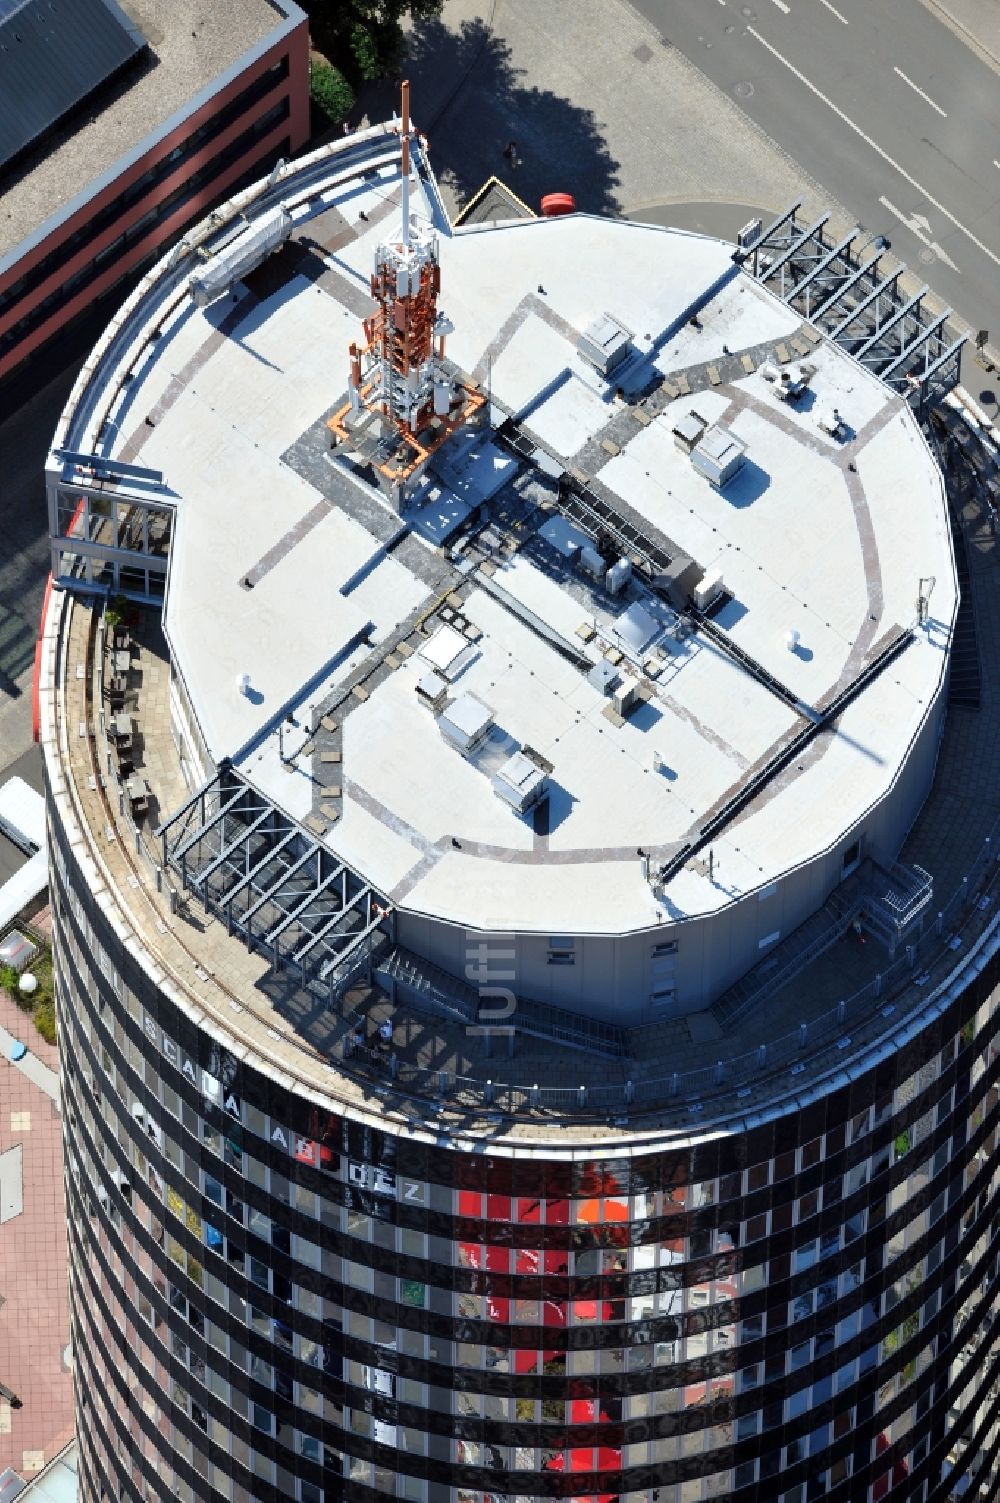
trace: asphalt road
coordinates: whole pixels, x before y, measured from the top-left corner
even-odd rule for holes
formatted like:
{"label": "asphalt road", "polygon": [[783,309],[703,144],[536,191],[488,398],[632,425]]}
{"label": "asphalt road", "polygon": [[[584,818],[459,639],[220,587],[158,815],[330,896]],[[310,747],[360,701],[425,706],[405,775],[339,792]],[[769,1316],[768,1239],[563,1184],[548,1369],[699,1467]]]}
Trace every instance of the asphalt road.
{"label": "asphalt road", "polygon": [[1000,346],[1000,77],[917,0],[631,0],[635,7],[679,50],[742,108],[781,148],[853,214],[864,229],[887,234],[895,254],[973,329],[989,329],[993,346]]}

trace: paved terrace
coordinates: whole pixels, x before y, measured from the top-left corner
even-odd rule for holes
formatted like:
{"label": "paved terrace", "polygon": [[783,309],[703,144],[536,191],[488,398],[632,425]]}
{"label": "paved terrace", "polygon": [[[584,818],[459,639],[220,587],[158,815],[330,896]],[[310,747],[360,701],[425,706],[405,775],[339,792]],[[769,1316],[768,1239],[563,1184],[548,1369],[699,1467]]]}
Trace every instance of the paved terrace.
{"label": "paved terrace", "polygon": [[[156,892],[154,827],[186,794],[170,731],[166,650],[156,613],[146,612],[138,629],[129,708],[136,722],[135,762],[152,789],[149,816],[138,829],[123,812],[101,725],[102,690],[96,612],[90,605],[65,598],[62,629],[67,644],[61,688],[65,754],[91,840],[141,942],[182,985],[190,1008],[216,1017],[224,1029],[305,1086],[338,1100],[351,1113],[401,1116],[417,1130],[540,1139],[556,1128],[567,1150],[593,1140],[596,1121],[603,1139],[660,1130],[684,1131],[722,1115],[762,1111],[773,1098],[806,1089],[814,1074],[848,1067],[851,1057],[920,1008],[961,962],[996,916],[995,857],[982,861],[983,842],[1000,814],[1000,776],[993,753],[1000,731],[1000,557],[988,518],[970,501],[962,512],[983,670],[981,709],[950,709],[934,787],[902,853],[935,877],[933,911],[917,953],[893,962],[877,938],[842,937],[784,986],[761,999],[724,1034],[710,1013],[645,1029],[632,1057],[611,1059],[518,1035],[509,1058],[507,1036],[485,1037],[458,1023],[395,1003],[375,986],[356,986],[336,1005],[315,996],[247,950],[192,899],[182,899],[171,914],[168,883]],[[374,1048],[379,1023],[388,1016],[393,1024],[392,1051]],[[367,1045],[352,1048],[351,1037],[361,1027]],[[846,1003],[844,1021],[835,1016],[838,1003]]]}
{"label": "paved terrace", "polygon": [[[7,993],[0,991],[0,1156],[3,1160],[4,1197],[0,1209],[0,1382],[20,1399],[19,1407],[0,1397],[0,1474],[8,1467],[27,1479],[49,1462],[74,1434],[68,1296],[68,1254],[66,1242],[57,1048],[46,1043]],[[30,1052],[15,1065],[7,1058],[14,1039],[25,1042]]]}

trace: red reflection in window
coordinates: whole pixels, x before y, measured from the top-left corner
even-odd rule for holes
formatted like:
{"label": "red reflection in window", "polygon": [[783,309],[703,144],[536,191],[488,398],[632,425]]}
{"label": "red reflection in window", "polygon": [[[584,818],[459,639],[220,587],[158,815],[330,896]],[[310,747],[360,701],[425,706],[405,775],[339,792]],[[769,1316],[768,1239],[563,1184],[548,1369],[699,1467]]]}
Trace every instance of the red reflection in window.
{"label": "red reflection in window", "polygon": [[[899,1459],[893,1466],[891,1472],[887,1470],[875,1480],[872,1490],[872,1498],[876,1502],[889,1496],[890,1490],[902,1485],[909,1476],[909,1468],[905,1459]],[[891,1448],[891,1442],[883,1431],[876,1439],[876,1458],[885,1454]]]}

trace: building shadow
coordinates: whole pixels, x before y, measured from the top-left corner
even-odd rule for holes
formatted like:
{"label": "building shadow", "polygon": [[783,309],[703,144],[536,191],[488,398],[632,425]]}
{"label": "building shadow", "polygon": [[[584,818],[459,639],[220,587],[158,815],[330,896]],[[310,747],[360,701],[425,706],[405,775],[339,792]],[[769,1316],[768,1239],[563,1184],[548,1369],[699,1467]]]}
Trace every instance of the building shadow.
{"label": "building shadow", "polygon": [[750,505],[764,494],[770,484],[770,475],[754,461],[747,457],[734,478],[726,483],[721,492],[725,500],[735,508],[740,509]]}

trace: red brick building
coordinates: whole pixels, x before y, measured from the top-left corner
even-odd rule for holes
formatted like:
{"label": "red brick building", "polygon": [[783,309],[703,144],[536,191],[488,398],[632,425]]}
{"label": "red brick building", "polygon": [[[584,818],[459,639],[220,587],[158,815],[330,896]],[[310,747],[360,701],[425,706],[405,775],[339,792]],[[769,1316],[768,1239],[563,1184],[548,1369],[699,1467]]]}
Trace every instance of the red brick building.
{"label": "red brick building", "polygon": [[[0,379],[8,374],[108,290],[128,278],[210,207],[303,146],[309,133],[307,17],[291,0],[237,0],[223,7],[206,7],[198,0],[132,0],[127,17],[146,44],[137,63],[119,72],[0,170]],[[55,49],[60,22],[57,15],[44,42]]]}

